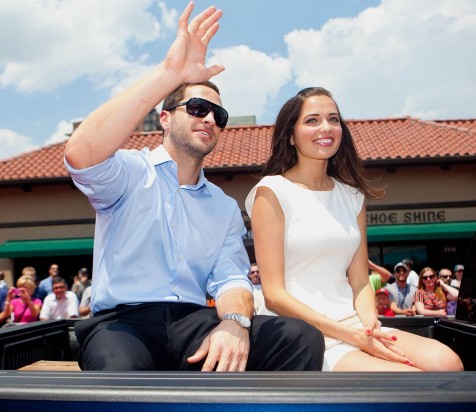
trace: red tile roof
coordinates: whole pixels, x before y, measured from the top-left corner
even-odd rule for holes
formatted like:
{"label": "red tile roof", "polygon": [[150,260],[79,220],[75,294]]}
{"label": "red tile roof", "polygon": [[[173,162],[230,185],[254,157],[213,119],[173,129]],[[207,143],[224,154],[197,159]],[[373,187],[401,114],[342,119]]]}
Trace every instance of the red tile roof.
{"label": "red tile roof", "polygon": [[[425,121],[415,118],[403,117],[399,118],[368,120],[351,120],[347,122],[352,133],[360,156],[367,163],[383,161],[391,163],[403,159],[444,159],[476,161],[476,119]],[[215,149],[205,160],[204,165],[206,169],[219,169],[260,166],[264,164],[269,154],[270,142],[273,126],[242,126],[230,127],[224,131]],[[68,179],[69,175],[63,165],[63,156],[65,141],[0,162],[0,184],[26,183]],[[162,132],[151,132],[147,133],[133,133],[124,148],[156,147],[162,140]]]}

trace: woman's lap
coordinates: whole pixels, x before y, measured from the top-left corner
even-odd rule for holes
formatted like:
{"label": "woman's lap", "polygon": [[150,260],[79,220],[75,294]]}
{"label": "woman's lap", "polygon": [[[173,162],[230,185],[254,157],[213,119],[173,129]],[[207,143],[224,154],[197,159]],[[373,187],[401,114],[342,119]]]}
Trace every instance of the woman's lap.
{"label": "woman's lap", "polygon": [[[333,371],[337,363],[346,355],[351,352],[356,351],[361,351],[360,349],[354,346],[344,342],[339,343],[332,346],[333,347],[326,348],[324,355],[323,371]],[[384,327],[380,329],[385,332],[389,332],[395,329]],[[356,324],[350,326],[352,327],[364,327],[360,322]]]}

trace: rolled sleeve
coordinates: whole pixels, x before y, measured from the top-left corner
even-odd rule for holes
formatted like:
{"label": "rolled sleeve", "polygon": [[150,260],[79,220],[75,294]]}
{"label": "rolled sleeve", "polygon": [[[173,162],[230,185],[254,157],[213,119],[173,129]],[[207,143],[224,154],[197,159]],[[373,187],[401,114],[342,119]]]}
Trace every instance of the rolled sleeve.
{"label": "rolled sleeve", "polygon": [[248,274],[250,266],[250,262],[243,243],[242,237],[246,232],[241,213],[235,202],[235,210],[225,240],[218,256],[207,288],[209,293],[216,299],[226,291],[236,287],[248,289],[252,293],[252,285],[248,278]]}

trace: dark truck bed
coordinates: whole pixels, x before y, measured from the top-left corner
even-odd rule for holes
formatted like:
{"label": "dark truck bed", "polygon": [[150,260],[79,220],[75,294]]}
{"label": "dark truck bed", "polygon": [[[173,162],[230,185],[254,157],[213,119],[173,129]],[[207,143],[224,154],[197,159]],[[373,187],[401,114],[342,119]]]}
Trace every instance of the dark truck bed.
{"label": "dark truck bed", "polygon": [[154,411],[219,411],[277,411],[281,412],[308,411],[420,411],[424,408],[457,408],[458,412],[476,410],[476,372],[474,350],[476,346],[476,332],[469,326],[465,329],[446,320],[426,317],[382,319],[384,324],[443,341],[451,346],[463,359],[466,371],[458,373],[374,373],[272,372],[221,373],[133,372],[124,373],[88,372],[32,372],[15,370],[39,360],[74,360],[77,353],[72,321],[51,321],[0,329],[0,411],[17,411],[26,407],[33,411]]}

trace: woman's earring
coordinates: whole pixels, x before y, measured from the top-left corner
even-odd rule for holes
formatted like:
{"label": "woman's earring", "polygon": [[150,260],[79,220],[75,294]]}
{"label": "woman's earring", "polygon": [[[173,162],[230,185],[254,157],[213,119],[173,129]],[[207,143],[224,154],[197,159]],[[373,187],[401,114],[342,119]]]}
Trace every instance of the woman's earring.
{"label": "woman's earring", "polygon": [[292,136],[290,139],[290,143],[293,147],[294,143],[294,139]]}

